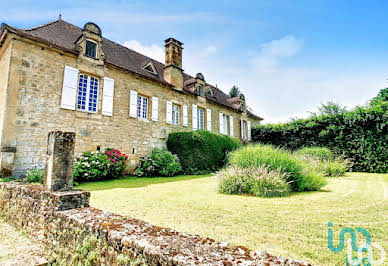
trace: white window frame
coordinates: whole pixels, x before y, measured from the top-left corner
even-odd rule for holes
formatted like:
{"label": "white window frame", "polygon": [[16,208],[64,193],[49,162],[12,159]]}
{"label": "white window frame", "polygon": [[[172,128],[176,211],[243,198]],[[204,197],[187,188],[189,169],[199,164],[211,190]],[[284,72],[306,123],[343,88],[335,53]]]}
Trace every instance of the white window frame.
{"label": "white window frame", "polygon": [[198,107],[197,110],[197,130],[204,130],[205,122],[204,117],[205,119],[204,115],[205,113],[204,109]]}
{"label": "white window frame", "polygon": [[[85,56],[90,57],[96,59],[97,59],[98,49],[98,43],[95,41],[90,39],[86,39],[85,46]],[[94,56],[90,56],[86,54],[87,50],[87,42],[91,42],[97,45],[96,46],[95,54]]]}
{"label": "white window frame", "polygon": [[[100,83],[100,79],[94,76],[89,75],[84,73],[80,73],[78,76],[77,90],[76,97],[76,110],[81,112],[92,113],[97,113],[99,108],[99,101]],[[79,108],[78,106],[79,88],[79,84],[81,76],[81,75],[87,77],[87,83],[86,90],[87,88],[86,94],[85,105],[85,109]],[[97,93],[96,104],[96,111],[91,111],[89,110],[90,92],[90,85],[91,79],[92,77],[98,81]]]}
{"label": "white window frame", "polygon": [[175,104],[172,104],[172,124],[175,125],[179,125],[180,113],[180,106]]}
{"label": "white window frame", "polygon": [[[139,95],[137,97],[137,104],[136,115],[138,119],[141,119],[148,120],[148,114],[149,98],[145,96]],[[145,107],[144,105],[144,99],[148,100],[145,102],[147,103]],[[139,98],[140,100],[140,110],[139,107]],[[144,111],[145,113],[145,118],[144,115]],[[140,111],[140,115],[139,113]]]}

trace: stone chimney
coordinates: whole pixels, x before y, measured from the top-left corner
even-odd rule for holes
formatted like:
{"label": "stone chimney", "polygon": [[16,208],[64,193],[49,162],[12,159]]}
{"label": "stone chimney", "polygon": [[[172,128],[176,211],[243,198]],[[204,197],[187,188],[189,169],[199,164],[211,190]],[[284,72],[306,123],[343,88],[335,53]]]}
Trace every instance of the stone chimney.
{"label": "stone chimney", "polygon": [[183,79],[182,58],[182,54],[183,46],[182,48],[183,43],[173,38],[169,38],[165,40],[165,59],[164,78],[167,82],[174,86],[178,90],[183,90]]}

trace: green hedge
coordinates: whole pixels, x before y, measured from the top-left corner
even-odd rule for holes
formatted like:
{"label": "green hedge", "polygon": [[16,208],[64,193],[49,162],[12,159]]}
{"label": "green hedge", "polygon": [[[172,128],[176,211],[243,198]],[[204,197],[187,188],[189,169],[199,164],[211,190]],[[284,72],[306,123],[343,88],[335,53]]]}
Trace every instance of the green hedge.
{"label": "green hedge", "polygon": [[216,171],[225,164],[227,153],[241,147],[241,143],[238,139],[229,137],[225,135],[217,134],[202,130],[197,131],[181,132],[170,133],[168,138],[167,145],[168,150],[179,157],[184,173],[187,174],[206,173]]}
{"label": "green hedge", "polygon": [[274,124],[262,125],[252,129],[252,135],[253,141],[265,144],[269,144],[293,150],[303,147],[317,146],[326,147],[333,151],[337,155],[342,155],[353,160],[352,171],[388,173],[388,101],[386,97],[387,89],[380,91],[379,96],[374,99],[367,106],[357,107],[353,110],[331,115],[322,115],[316,116],[306,119],[300,119],[282,124]]}

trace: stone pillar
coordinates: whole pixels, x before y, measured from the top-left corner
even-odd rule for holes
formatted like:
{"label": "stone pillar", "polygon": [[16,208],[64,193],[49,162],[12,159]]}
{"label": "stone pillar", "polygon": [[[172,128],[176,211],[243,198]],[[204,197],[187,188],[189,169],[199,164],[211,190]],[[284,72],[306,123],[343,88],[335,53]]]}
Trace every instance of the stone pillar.
{"label": "stone pillar", "polygon": [[13,169],[16,150],[16,148],[14,147],[4,146],[0,146],[0,177],[7,177],[12,176]]}
{"label": "stone pillar", "polygon": [[73,186],[73,162],[75,139],[75,132],[68,132],[54,131],[49,133],[48,138],[47,156],[47,160],[44,179],[44,187],[49,190],[54,191],[62,191],[71,190]]}

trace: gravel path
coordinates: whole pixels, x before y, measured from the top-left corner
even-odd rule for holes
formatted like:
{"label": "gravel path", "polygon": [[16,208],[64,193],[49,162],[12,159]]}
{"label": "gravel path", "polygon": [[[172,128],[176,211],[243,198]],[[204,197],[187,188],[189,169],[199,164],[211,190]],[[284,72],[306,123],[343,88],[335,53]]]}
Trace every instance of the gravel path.
{"label": "gravel path", "polygon": [[47,262],[43,256],[44,252],[42,248],[38,243],[31,241],[25,233],[21,231],[17,230],[13,227],[4,222],[5,221],[0,220],[0,266],[21,265],[45,265]]}

